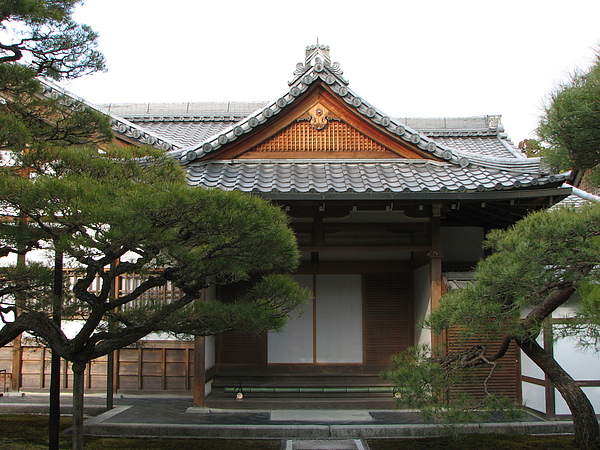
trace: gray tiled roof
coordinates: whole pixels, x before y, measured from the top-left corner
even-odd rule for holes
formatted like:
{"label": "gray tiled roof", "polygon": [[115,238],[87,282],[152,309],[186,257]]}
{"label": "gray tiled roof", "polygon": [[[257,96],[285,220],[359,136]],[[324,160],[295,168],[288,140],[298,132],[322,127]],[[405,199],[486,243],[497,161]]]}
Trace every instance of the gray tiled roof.
{"label": "gray tiled roof", "polygon": [[192,116],[193,117],[221,117],[225,118],[234,117],[238,120],[246,116],[265,105],[266,101],[258,102],[188,102],[166,103],[118,103],[99,105],[104,109],[113,114],[133,120],[137,118],[151,118],[155,120],[165,120],[170,121],[182,117]]}
{"label": "gray tiled roof", "polygon": [[101,107],[110,113],[118,115],[139,126],[165,138],[174,144],[174,149],[195,146],[214,136],[219,134],[235,123],[243,119],[258,109],[263,107],[267,102],[216,102],[148,103],[138,104],[134,103],[101,105]]}
{"label": "gray tiled roof", "polygon": [[221,120],[202,120],[194,118],[197,121],[166,121],[168,120],[154,121],[146,120],[133,122],[139,126],[165,138],[175,144],[176,148],[182,148],[192,146],[222,132],[226,129],[231,126],[232,120],[223,121]]}
{"label": "gray tiled roof", "polygon": [[509,141],[496,135],[492,136],[468,136],[463,135],[445,136],[436,136],[426,132],[427,136],[432,136],[440,145],[470,153],[494,157],[503,157],[507,158],[516,157],[524,157],[517,148],[516,150]]}
{"label": "gray tiled roof", "polygon": [[[461,118],[391,118],[365,101],[347,87],[348,83],[342,76],[338,64],[330,64],[328,51],[323,51],[323,58],[307,58],[306,64],[299,64],[287,93],[275,101],[267,104],[245,118],[201,143],[172,153],[187,166],[190,184],[229,190],[233,189],[269,195],[294,193],[314,194],[387,193],[401,194],[448,193],[462,194],[557,187],[569,178],[569,173],[553,175],[544,169],[539,158],[525,158],[506,137],[499,116],[488,116]],[[442,161],[393,159],[365,160],[264,160],[202,161],[203,157],[231,143],[282,113],[316,82],[326,84],[331,91],[366,120],[386,129],[400,140],[416,147]]]}
{"label": "gray tiled roof", "polygon": [[43,89],[42,95],[58,100],[66,107],[78,107],[81,105],[94,109],[108,116],[111,120],[111,127],[113,131],[125,137],[144,145],[150,145],[168,151],[174,150],[177,146],[167,138],[158,135],[121,117],[115,115],[106,110],[101,107],[92,104],[60,87],[46,79],[39,79]]}
{"label": "gray tiled roof", "polygon": [[579,188],[571,187],[573,193],[558,203],[551,208],[566,207],[579,207],[586,204],[591,203],[600,203],[600,196],[591,193],[580,189]]}
{"label": "gray tiled roof", "polygon": [[[558,187],[569,178],[569,173],[554,175],[542,166],[539,158],[526,158],[508,139],[498,116],[480,116],[461,118],[394,118],[386,115],[350,90],[337,63],[330,62],[327,48],[317,46],[304,64],[298,64],[288,91],[273,102],[241,102],[114,104],[95,107],[113,118],[113,130],[130,139],[169,150],[171,155],[187,166],[190,184],[229,190],[233,189],[269,195],[302,193],[306,195],[351,195],[359,193],[372,194],[468,195],[492,192],[498,193]],[[359,115],[403,141],[440,161],[395,159],[355,160],[264,160],[202,161],[205,156],[225,147],[286,111],[314,83],[324,83],[333,94]],[[47,95],[65,95],[65,90],[49,85]]]}
{"label": "gray tiled roof", "polygon": [[403,117],[397,117],[396,120],[412,128],[420,130],[433,130],[441,132],[445,131],[449,132],[462,130],[477,131],[483,131],[488,132],[490,129],[490,117],[499,117],[497,116],[475,116],[471,117],[454,117],[450,118],[428,117],[413,118]]}
{"label": "gray tiled roof", "polygon": [[[173,143],[176,148],[194,147],[214,136],[221,133],[246,116],[239,116],[241,108],[234,111],[236,115],[224,115],[225,111],[214,111],[206,115],[197,115],[201,104],[193,104],[198,105],[194,113],[189,115],[181,115],[188,104],[169,104],[169,109],[163,104],[144,104],[140,105],[130,104],[121,109],[119,105],[111,105],[110,111],[117,112],[130,122]],[[497,157],[525,157],[501,132],[487,128],[479,128],[483,124],[487,124],[487,115],[478,117],[458,118],[397,119],[404,123],[411,123],[414,129],[431,138],[441,145],[471,153]],[[440,124],[454,121],[454,128],[440,128]],[[263,103],[254,102],[249,104],[248,110],[256,111],[250,107]],[[139,112],[147,109],[152,112],[145,116]],[[208,111],[216,104],[210,103],[207,107]],[[429,128],[428,125],[438,125],[439,128]],[[160,108],[164,108],[163,115],[159,115]],[[463,125],[462,129],[455,125]]]}
{"label": "gray tiled roof", "polygon": [[553,175],[530,172],[517,173],[477,166],[465,167],[445,162],[394,159],[384,160],[279,160],[271,161],[238,159],[225,161],[196,161],[187,165],[189,184],[228,190],[238,189],[244,192],[265,194],[288,193],[446,193],[460,193],[494,191],[524,188],[533,188],[544,185],[554,186],[562,184],[567,178],[568,174]]}

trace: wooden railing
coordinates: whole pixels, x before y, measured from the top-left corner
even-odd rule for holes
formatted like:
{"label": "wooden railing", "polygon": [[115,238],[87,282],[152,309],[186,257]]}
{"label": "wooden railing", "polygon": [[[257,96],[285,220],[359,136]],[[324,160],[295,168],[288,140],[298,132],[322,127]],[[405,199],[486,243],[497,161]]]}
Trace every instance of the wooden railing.
{"label": "wooden railing", "polygon": [[[149,289],[132,302],[124,307],[138,307],[146,304],[153,303],[167,304],[181,298],[182,294],[180,290],[174,286],[171,282],[167,282],[165,285]],[[144,275],[134,274],[124,274],[117,277],[114,282],[113,295],[119,297],[132,292],[148,277]],[[70,285],[74,284],[79,277],[77,269],[65,269],[65,275]],[[100,277],[96,277],[89,292],[96,293],[100,292],[102,285],[102,281]]]}

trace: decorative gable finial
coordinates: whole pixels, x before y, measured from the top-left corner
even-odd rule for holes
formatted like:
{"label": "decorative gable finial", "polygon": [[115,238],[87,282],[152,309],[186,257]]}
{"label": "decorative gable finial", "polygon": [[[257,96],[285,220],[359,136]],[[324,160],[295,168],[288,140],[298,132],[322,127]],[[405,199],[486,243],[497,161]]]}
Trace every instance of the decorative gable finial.
{"label": "decorative gable finial", "polygon": [[330,52],[330,47],[325,45],[319,44],[317,39],[317,45],[310,45],[306,47],[306,53],[305,66],[313,66],[320,63],[326,66],[331,65]]}
{"label": "decorative gable finial", "polygon": [[298,63],[294,72],[294,75],[301,75],[308,71],[312,66],[319,72],[321,72],[325,66],[333,73],[341,76],[343,73],[338,62],[332,63],[330,56],[330,46],[319,44],[317,39],[317,44],[307,46],[306,49],[305,63]]}

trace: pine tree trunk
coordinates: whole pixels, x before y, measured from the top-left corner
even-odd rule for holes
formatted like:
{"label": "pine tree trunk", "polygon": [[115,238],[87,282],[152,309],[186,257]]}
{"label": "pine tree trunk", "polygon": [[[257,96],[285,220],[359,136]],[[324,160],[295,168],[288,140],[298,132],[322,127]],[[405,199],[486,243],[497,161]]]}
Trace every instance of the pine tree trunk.
{"label": "pine tree trunk", "polygon": [[72,363],[73,379],[73,423],[72,446],[72,450],[83,450],[83,423],[84,401],[84,377],[85,363]]}
{"label": "pine tree trunk", "polygon": [[534,340],[517,338],[515,340],[519,346],[528,357],[540,367],[562,396],[571,411],[574,427],[576,444],[580,447],[590,449],[600,449],[600,429],[593,406],[583,391],[573,378]]}
{"label": "pine tree trunk", "polygon": [[56,352],[52,351],[51,358],[51,365],[49,397],[49,450],[58,450],[60,442],[60,357]]}

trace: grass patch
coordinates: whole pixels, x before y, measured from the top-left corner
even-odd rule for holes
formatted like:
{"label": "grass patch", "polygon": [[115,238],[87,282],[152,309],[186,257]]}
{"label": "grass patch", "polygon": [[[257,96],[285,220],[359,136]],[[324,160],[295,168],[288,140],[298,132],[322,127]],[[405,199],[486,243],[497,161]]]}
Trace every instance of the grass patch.
{"label": "grass patch", "polygon": [[84,440],[85,450],[125,449],[144,450],[189,450],[193,449],[206,450],[279,450],[281,447],[281,440],[241,440],[237,439],[233,440],[223,439],[176,439],[166,438],[162,439],[146,438],[127,439],[119,438],[95,438],[91,437]]}
{"label": "grass patch", "polygon": [[[85,450],[120,450],[124,449],[133,450],[186,450],[191,449],[206,450],[280,450],[281,440],[235,440],[219,439],[135,438],[112,438],[90,437],[85,436],[84,441]],[[0,450],[42,450],[48,448],[48,423],[49,419],[47,415],[0,415],[0,422],[2,426],[0,430]],[[71,449],[71,435],[60,436],[60,449]],[[61,431],[72,425],[72,417],[61,417]]]}
{"label": "grass patch", "polygon": [[[48,449],[48,427],[49,417],[46,415],[0,415],[0,423],[2,423],[2,427],[0,431],[0,448],[10,450],[17,449],[21,450]],[[62,431],[72,425],[72,417],[61,417],[60,422],[60,427]],[[70,440],[65,440],[65,438],[61,438],[61,448],[64,440],[66,449],[70,444]]]}
{"label": "grass patch", "polygon": [[[406,450],[445,449],[468,450],[475,448],[485,448],[485,450],[536,450],[543,449],[554,450],[575,449],[574,436],[543,436],[521,435],[477,434],[475,435],[460,435],[456,438],[450,437],[410,439],[369,439],[368,443],[371,450]],[[157,438],[116,438],[84,437],[85,450],[120,450],[124,449],[139,450],[257,450],[280,450],[281,440],[252,440]],[[48,448],[48,415],[0,415],[1,430],[0,435],[0,448],[4,450],[41,450]],[[71,435],[61,436],[60,449],[71,449]],[[70,417],[61,417],[61,429],[66,429],[73,423]]]}
{"label": "grass patch", "polygon": [[576,449],[574,436],[564,435],[549,436],[535,435],[473,434],[471,435],[460,435],[456,437],[444,437],[409,439],[379,439],[367,440],[370,450],[410,450],[438,449],[471,450],[477,448],[483,448],[487,450],[505,450],[509,448],[513,450],[538,450],[542,449],[557,450]]}

